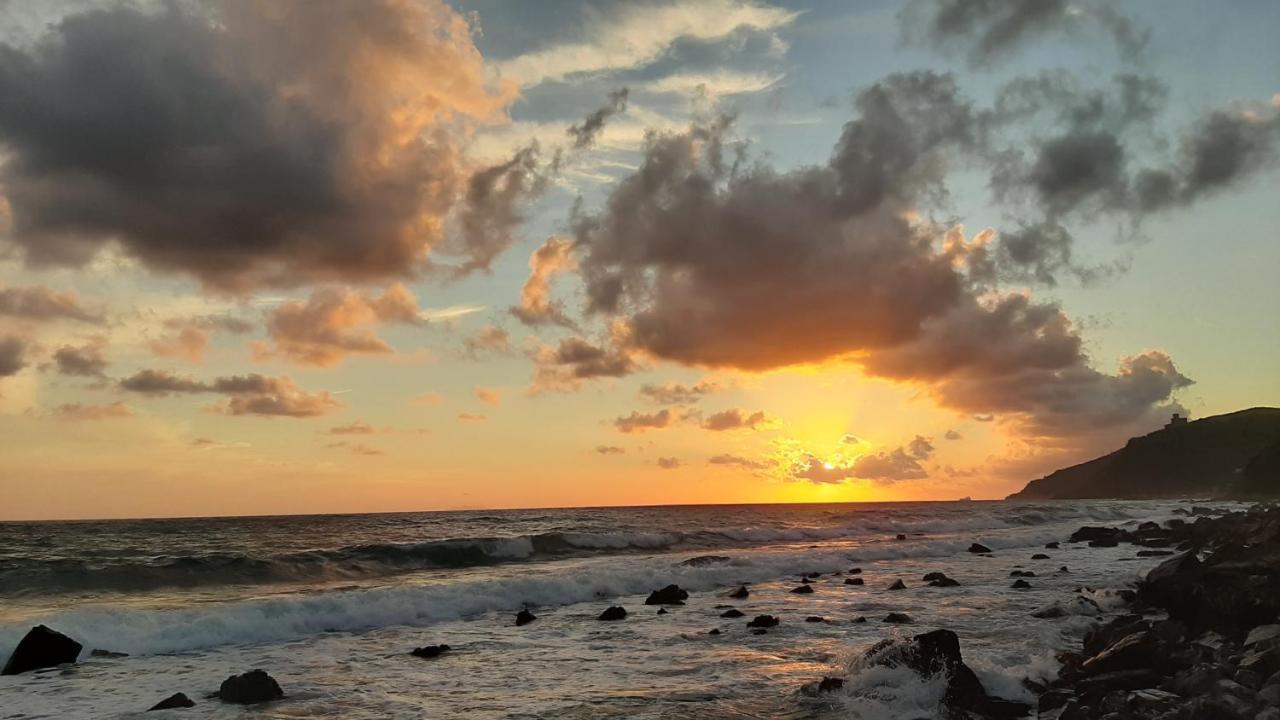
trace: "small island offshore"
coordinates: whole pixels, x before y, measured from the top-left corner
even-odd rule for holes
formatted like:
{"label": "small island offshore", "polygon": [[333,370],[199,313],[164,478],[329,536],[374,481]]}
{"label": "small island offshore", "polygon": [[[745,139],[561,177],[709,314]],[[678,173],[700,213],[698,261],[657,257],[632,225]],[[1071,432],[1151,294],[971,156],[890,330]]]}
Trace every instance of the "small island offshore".
{"label": "small island offshore", "polygon": [[1012,500],[1113,498],[1135,499],[1209,497],[1224,499],[1256,499],[1280,497],[1280,408],[1258,407],[1190,421],[1176,413],[1163,429],[1129,440],[1124,447],[1105,456],[1051,473],[1046,477],[1029,482],[1023,490],[1008,497]]}

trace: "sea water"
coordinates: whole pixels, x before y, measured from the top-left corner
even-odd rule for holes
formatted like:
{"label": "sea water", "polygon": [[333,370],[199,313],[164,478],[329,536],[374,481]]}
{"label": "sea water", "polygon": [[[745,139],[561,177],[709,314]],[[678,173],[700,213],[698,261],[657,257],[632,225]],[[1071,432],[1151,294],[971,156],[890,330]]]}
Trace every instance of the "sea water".
{"label": "sea water", "polygon": [[[78,665],[0,678],[0,718],[128,718],[175,692],[186,692],[198,705],[145,717],[240,718],[247,711],[206,698],[228,675],[263,668],[281,683],[287,698],[247,712],[261,718],[886,718],[938,717],[944,680],[884,668],[850,672],[861,652],[881,639],[948,627],[960,635],[964,658],[991,692],[1010,699],[1033,699],[1023,680],[1052,680],[1056,653],[1075,646],[1088,624],[1121,609],[1113,591],[1131,583],[1160,559],[1136,558],[1134,547],[1096,548],[1064,542],[1081,524],[1135,525],[1174,517],[1175,502],[1063,501],[656,507],[0,524],[0,659],[6,658],[28,628],[42,622],[85,645]],[[662,614],[643,604],[647,593],[672,582],[692,593],[687,603]],[[782,623],[762,636],[750,633],[745,622],[757,614],[776,614]],[[847,677],[842,691],[817,695],[803,688],[825,676]],[[408,655],[418,645],[449,644],[453,651],[430,661]],[[929,571],[943,571],[961,586],[931,589],[920,578]],[[1042,621],[1030,613],[1054,602],[1069,608],[1067,617]],[[601,623],[596,616],[611,604],[627,608],[626,620]],[[1029,590],[1011,589],[1013,569],[1036,572]],[[792,594],[804,573],[818,573],[812,594]],[[514,613],[530,608],[538,620],[515,628]],[[907,626],[881,622],[889,611],[911,615]],[[128,653],[124,658],[89,657],[91,648]],[[724,596],[743,583],[751,590],[745,601]],[[974,541],[992,548],[990,557],[967,552]],[[721,619],[726,606],[738,607],[746,617]],[[844,585],[846,577],[863,577],[863,586]],[[1044,550],[1049,541],[1063,541],[1062,550]],[[907,590],[886,589],[900,578]]]}

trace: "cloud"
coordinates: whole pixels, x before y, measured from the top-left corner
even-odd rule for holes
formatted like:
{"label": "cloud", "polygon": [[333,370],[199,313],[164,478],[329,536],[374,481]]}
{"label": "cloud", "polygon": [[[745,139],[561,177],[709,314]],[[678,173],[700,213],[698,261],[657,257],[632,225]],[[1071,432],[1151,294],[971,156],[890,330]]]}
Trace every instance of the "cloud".
{"label": "cloud", "polygon": [[963,435],[959,432],[953,429],[948,429],[943,436],[947,440],[959,440],[963,439]]}
{"label": "cloud", "polygon": [[791,478],[807,480],[816,484],[837,484],[853,480],[870,480],[884,485],[900,481],[926,478],[929,474],[921,464],[933,456],[935,449],[930,438],[917,435],[910,442],[891,450],[863,454],[849,461],[839,460],[823,460],[811,454],[804,454],[789,469]]}
{"label": "cloud", "polygon": [[656,462],[658,467],[665,470],[676,469],[682,466],[683,462],[677,458],[673,457],[659,457]]}
{"label": "cloud", "polygon": [[475,387],[473,393],[478,400],[489,405],[496,407],[501,404],[502,395],[500,391],[495,389],[482,387]]}
{"label": "cloud", "polygon": [[571,254],[572,246],[569,239],[559,236],[551,236],[531,254],[529,262],[530,274],[522,289],[520,305],[511,308],[511,313],[524,324],[534,326],[548,324],[555,324],[570,328],[576,327],[566,314],[562,305],[551,298],[551,282],[556,274],[570,270],[576,266]]}
{"label": "cloud", "polygon": [[654,413],[642,413],[634,410],[630,415],[616,418],[613,424],[618,431],[626,434],[641,433],[653,429],[662,429],[670,426],[675,420],[674,415],[667,408]]}
{"label": "cloud", "polygon": [[1143,54],[1149,36],[1106,0],[1037,0],[1029,2],[1004,2],[1000,0],[913,0],[899,15],[904,39],[915,44],[963,52],[972,65],[982,65],[1007,56],[1033,39],[1050,33],[1079,32],[1091,24],[1108,34],[1123,57],[1133,61]]}
{"label": "cloud", "polygon": [[326,432],[331,435],[367,435],[379,432],[376,428],[362,421],[356,420],[349,424],[340,426],[331,427]]}
{"label": "cloud", "polygon": [[53,413],[59,420],[69,422],[94,421],[130,417],[135,414],[133,409],[123,401],[116,401],[108,404],[96,405],[87,405],[78,403],[64,404],[55,408]]}
{"label": "cloud", "polygon": [[743,72],[726,69],[720,69],[710,72],[693,72],[672,74],[647,83],[643,88],[649,92],[678,94],[711,98],[759,92],[773,87],[786,76],[781,73]]}
{"label": "cloud", "polygon": [[15,375],[27,365],[24,359],[27,348],[26,342],[15,336],[0,336],[0,378]]}
{"label": "cloud", "polygon": [[577,389],[583,381],[606,377],[623,377],[637,370],[637,365],[627,353],[610,348],[596,345],[583,338],[577,336],[561,339],[557,347],[542,347],[534,353],[535,369],[531,392],[537,393],[552,390],[563,391]]}
{"label": "cloud", "polygon": [[711,414],[701,424],[702,428],[713,431],[724,431],[740,429],[754,429],[768,421],[763,411],[750,413],[735,408]]}
{"label": "cloud", "polygon": [[490,324],[482,327],[475,333],[465,338],[463,342],[464,352],[469,358],[476,359],[491,355],[498,355],[510,352],[510,335],[506,330],[498,326]]}
{"label": "cloud", "polygon": [[609,94],[608,102],[587,116],[582,123],[573,125],[567,129],[567,134],[573,138],[573,148],[577,150],[584,149],[592,145],[610,118],[626,110],[629,90],[624,87]]}
{"label": "cloud", "polygon": [[756,460],[732,454],[721,454],[710,457],[708,460],[708,464],[731,466],[738,467],[749,470],[765,470],[773,467],[776,463],[770,459]]}
{"label": "cloud", "polygon": [[517,89],[492,86],[467,20],[438,0],[339,3],[227,1],[198,5],[167,3],[142,11],[126,4],[68,15],[35,44],[0,46],[0,96],[24,100],[0,106],[0,138],[11,154],[0,175],[12,216],[11,236],[31,264],[81,265],[110,243],[156,270],[192,274],[214,288],[231,290],[322,281],[364,282],[412,276],[443,237],[446,222],[463,192],[471,170],[461,148],[473,126],[500,120]]}
{"label": "cloud", "polygon": [[101,323],[103,319],[102,315],[85,309],[74,292],[58,292],[44,287],[33,286],[29,287],[0,287],[0,316],[8,316],[26,320],[43,321],[66,319],[95,324]]}
{"label": "cloud", "polygon": [[394,350],[374,332],[377,327],[384,324],[420,325],[425,323],[413,294],[401,284],[393,284],[378,296],[345,288],[323,288],[312,292],[307,301],[291,300],[282,304],[272,312],[267,321],[267,331],[275,347],[270,351],[300,365],[331,368],[354,354],[391,354]]}
{"label": "cloud", "polygon": [[362,443],[352,443],[344,441],[340,441],[327,444],[326,447],[331,448],[343,448],[347,449],[354,454],[365,456],[378,456],[386,454],[382,450],[370,447]]}
{"label": "cloud", "polygon": [[670,405],[685,405],[698,403],[705,396],[718,392],[722,389],[718,383],[706,380],[702,380],[692,385],[673,382],[659,385],[653,384],[645,384],[641,386],[639,393],[642,398],[659,404]]}
{"label": "cloud", "polygon": [[602,455],[616,455],[625,454],[625,449],[617,446],[605,445],[600,445],[595,448],[595,452]]}
{"label": "cloud", "polygon": [[164,328],[170,333],[148,344],[154,354],[161,357],[176,359],[183,359],[195,364],[201,363],[210,341],[211,333],[217,331],[239,334],[252,332],[254,325],[248,321],[230,316],[210,315],[196,317],[170,318],[164,322]]}
{"label": "cloud", "polygon": [[231,415],[251,415],[305,418],[324,415],[341,407],[341,403],[328,392],[308,393],[298,388],[292,379],[286,376],[273,377],[256,374],[218,377],[208,382],[162,370],[145,369],[117,382],[122,390],[153,396],[166,396],[176,394],[199,394],[210,393],[227,395],[226,400],[209,408],[213,412]]}
{"label": "cloud", "polygon": [[63,375],[100,378],[105,377],[105,370],[110,364],[105,355],[105,339],[98,338],[82,346],[77,347],[65,344],[56,350],[53,356],[54,365],[59,373]]}
{"label": "cloud", "polygon": [[735,31],[744,28],[772,32],[793,22],[798,13],[745,0],[709,0],[705,2],[670,2],[656,5],[623,3],[611,15],[599,14],[589,15],[578,33],[582,37],[581,41],[553,45],[498,63],[497,68],[501,76],[528,87],[546,82],[561,81],[578,74],[611,72],[645,66],[660,58],[678,39],[689,38],[706,41],[726,38]]}

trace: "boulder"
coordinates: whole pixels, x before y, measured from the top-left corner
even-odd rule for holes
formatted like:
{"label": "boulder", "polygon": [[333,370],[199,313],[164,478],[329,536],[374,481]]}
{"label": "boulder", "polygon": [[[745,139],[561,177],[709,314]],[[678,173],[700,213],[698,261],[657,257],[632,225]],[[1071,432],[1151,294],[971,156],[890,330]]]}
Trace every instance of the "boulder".
{"label": "boulder", "polygon": [[949,577],[943,576],[943,577],[932,580],[927,584],[931,587],[935,587],[940,588],[961,586],[959,582]]}
{"label": "boulder", "polygon": [[1036,577],[1036,574],[1032,571],[1015,570],[1010,573],[1009,577]]}
{"label": "boulder", "polygon": [[1122,537],[1123,531],[1116,528],[1083,526],[1070,536],[1069,542],[1118,541]]}
{"label": "boulder", "polygon": [[817,688],[819,692],[829,692],[841,689],[844,685],[844,679],[837,677],[823,677],[821,681],[818,684]]}
{"label": "boulder", "polygon": [[906,585],[901,579],[897,579],[886,589],[891,590],[897,590],[906,589]]}
{"label": "boulder", "polygon": [[814,592],[814,588],[810,585],[800,585],[800,586],[793,588],[790,592],[794,594],[810,594]]}
{"label": "boulder", "polygon": [[603,621],[614,621],[626,619],[627,612],[623,607],[617,606],[611,606],[603,611],[598,617],[598,620]]}
{"label": "boulder", "polygon": [[663,615],[668,614],[668,611],[664,608],[660,607],[656,613],[656,615]]}
{"label": "boulder", "polygon": [[963,662],[958,637],[950,630],[941,629],[915,636],[909,643],[881,642],[871,648],[863,658],[872,665],[891,667],[906,667],[925,678],[944,674],[947,684],[942,703],[953,712],[971,712],[987,718],[1023,717],[1029,713],[1030,705],[1001,700],[988,695],[975,673]]}
{"label": "boulder", "polygon": [[1060,549],[1060,543],[1056,541],[1046,543],[1044,547],[1047,549]]}
{"label": "boulder", "polygon": [[717,636],[721,634],[721,630],[717,628],[713,628],[712,630],[708,631],[708,635]]}
{"label": "boulder", "polygon": [[190,708],[196,704],[182,692],[178,692],[160,701],[147,710],[152,711],[171,709]]}
{"label": "boulder", "polygon": [[867,618],[864,616],[857,616],[852,619],[850,623],[857,624],[862,624],[867,622]]}
{"label": "boulder", "polygon": [[749,590],[744,586],[739,586],[738,588],[730,592],[727,596],[734,599],[744,599],[749,597]]}
{"label": "boulder", "polygon": [[758,615],[746,624],[748,628],[768,628],[777,626],[780,622],[777,617],[770,615]]}
{"label": "boulder", "polygon": [[735,609],[729,609],[722,613],[721,613],[720,617],[725,618],[736,618],[744,616],[744,613],[739,610]]}
{"label": "boulder", "polygon": [[926,582],[930,582],[937,579],[941,579],[947,577],[944,573],[940,572],[931,572],[926,574],[922,577],[922,581]]}
{"label": "boulder", "polygon": [[1032,586],[1025,580],[1021,579],[1017,579],[1010,587],[1013,589],[1030,589]]}
{"label": "boulder", "polygon": [[685,600],[689,597],[689,593],[673,583],[659,590],[652,591],[645,601],[645,605],[683,605]]}
{"label": "boulder", "polygon": [[12,652],[0,675],[15,675],[33,670],[57,666],[66,663],[74,663],[82,649],[81,644],[62,634],[43,625],[38,625],[29,630]]}
{"label": "boulder", "polygon": [[809,616],[805,618],[805,623],[820,623],[825,622],[825,619],[821,616]]}
{"label": "boulder", "polygon": [[1031,560],[1046,560],[1051,559],[1049,555],[1040,553],[1031,556]]}
{"label": "boulder", "polygon": [[1110,548],[1119,546],[1118,540],[1112,539],[1100,539],[1089,541],[1088,546],[1096,548]]}
{"label": "boulder", "polygon": [[895,624],[904,624],[912,622],[911,617],[905,613],[891,612],[886,615],[883,619],[883,622]]}
{"label": "boulder", "polygon": [[803,584],[811,584],[813,580],[810,580],[807,576],[801,578],[800,581]]}
{"label": "boulder", "polygon": [[848,574],[854,575],[858,575],[862,573],[862,569],[858,567],[848,569]]}
{"label": "boulder", "polygon": [[968,552],[978,554],[990,553],[993,551],[991,549],[979,543],[974,543],[968,548]]}
{"label": "boulder", "polygon": [[1120,639],[1099,653],[1085,660],[1081,667],[1081,671],[1090,675],[1102,674],[1122,670],[1151,668],[1161,663],[1160,653],[1162,648],[1156,635],[1152,631],[1140,630]]}
{"label": "boulder", "polygon": [[859,578],[847,578],[844,580],[844,584],[854,586],[860,586],[865,584],[863,578],[857,577]]}
{"label": "boulder", "polygon": [[897,534],[896,536],[896,540],[901,541],[903,541],[907,539],[906,535],[904,534]]}
{"label": "boulder", "polygon": [[1280,624],[1270,624],[1254,627],[1248,634],[1244,642],[1244,647],[1249,648],[1255,645],[1265,642],[1280,639]]}
{"label": "boulder", "polygon": [[282,698],[284,694],[279,684],[269,674],[262,670],[256,669],[243,674],[230,676],[221,683],[218,693],[218,697],[222,702],[245,705],[254,704],[275,700]]}
{"label": "boulder", "polygon": [[446,644],[439,644],[420,647],[412,650],[410,654],[416,657],[427,659],[435,658],[451,650],[450,646]]}
{"label": "boulder", "polygon": [[538,619],[535,615],[526,609],[523,609],[518,612],[515,618],[515,626],[522,626],[530,623]]}

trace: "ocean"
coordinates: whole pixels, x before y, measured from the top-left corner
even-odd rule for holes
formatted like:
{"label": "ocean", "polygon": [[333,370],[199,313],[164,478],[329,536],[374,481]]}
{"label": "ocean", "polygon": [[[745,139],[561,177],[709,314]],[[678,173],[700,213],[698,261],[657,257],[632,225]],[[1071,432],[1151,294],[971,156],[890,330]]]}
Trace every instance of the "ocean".
{"label": "ocean", "polygon": [[[85,645],[76,666],[0,678],[0,718],[130,718],[172,693],[185,691],[198,705],[144,716],[240,718],[245,710],[205,698],[225,677],[255,668],[267,670],[284,688],[286,699],[250,712],[262,718],[713,718],[937,718],[944,682],[897,669],[857,670],[860,652],[882,639],[945,627],[959,633],[965,658],[991,693],[1031,701],[1023,681],[1053,678],[1056,652],[1076,646],[1088,625],[1121,607],[1114,593],[1161,560],[1134,557],[1134,547],[1094,548],[1064,541],[1086,523],[1127,526],[1174,517],[1175,502],[1068,501],[1032,503],[963,501],[926,503],[645,507],[194,519],[0,523],[0,661],[32,625],[44,623]],[[686,604],[663,614],[643,603],[648,592],[673,582],[692,593]],[[764,635],[750,634],[745,622],[757,614],[776,614],[782,623]],[[847,678],[843,690],[818,695],[803,688],[827,675]],[[430,661],[408,655],[415,646],[448,643],[453,651]],[[962,583],[956,588],[928,588],[920,577],[938,570]],[[1056,603],[1068,609],[1067,617],[1044,621],[1030,612]],[[624,621],[600,622],[596,616],[611,604],[629,611]],[[1035,572],[1028,590],[1010,588],[1013,569]],[[791,593],[805,573],[817,573],[811,594]],[[914,621],[904,626],[882,622],[887,612],[906,612]],[[539,619],[516,628],[513,614],[527,606]],[[747,599],[729,600],[726,593],[744,583],[751,591]],[[91,648],[129,654],[120,658],[90,657]],[[967,552],[974,541],[993,549],[990,557]],[[741,609],[745,618],[721,618],[727,606]],[[1044,550],[1049,541],[1063,541],[1062,550]],[[887,589],[898,578],[906,590]]]}

